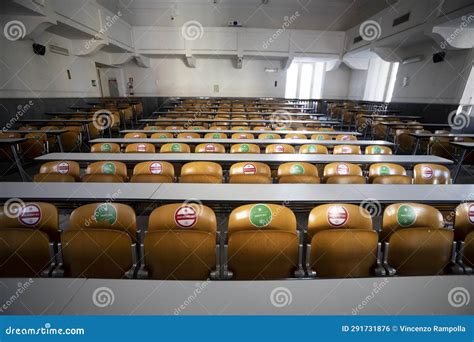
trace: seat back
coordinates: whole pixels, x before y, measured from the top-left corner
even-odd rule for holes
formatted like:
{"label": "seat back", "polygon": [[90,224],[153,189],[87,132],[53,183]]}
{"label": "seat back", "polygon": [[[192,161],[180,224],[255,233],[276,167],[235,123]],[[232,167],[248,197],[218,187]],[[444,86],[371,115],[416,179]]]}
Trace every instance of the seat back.
{"label": "seat back", "polygon": [[147,138],[147,137],[146,133],[130,132],[131,133],[126,133],[124,136],[125,139],[138,139],[138,138],[142,139]]}
{"label": "seat back", "polygon": [[351,141],[357,140],[357,137],[353,135],[343,134],[339,134],[341,135],[337,135],[335,140],[342,141]]}
{"label": "seat back", "polygon": [[41,165],[40,170],[40,174],[53,174],[59,176],[56,178],[60,179],[62,175],[63,176],[72,176],[74,180],[80,180],[80,167],[78,163],[74,161],[52,161]]}
{"label": "seat back", "polygon": [[414,184],[451,184],[452,182],[450,172],[448,168],[442,165],[432,164],[416,164],[413,171],[414,177]]}
{"label": "seat back", "polygon": [[370,155],[378,155],[382,154],[386,155],[390,155],[392,154],[392,150],[391,148],[386,146],[381,146],[376,145],[372,146],[367,146],[365,149],[365,154]]}
{"label": "seat back", "polygon": [[192,132],[188,132],[184,133],[179,133],[177,136],[178,139],[196,139],[201,138],[200,134]]}
{"label": "seat back", "polygon": [[227,135],[223,133],[219,133],[215,132],[217,133],[209,133],[205,134],[204,138],[209,139],[227,139]]}
{"label": "seat back", "polygon": [[188,144],[178,143],[169,143],[162,145],[160,149],[160,153],[190,153],[190,147]]}
{"label": "seat back", "polygon": [[293,154],[295,153],[295,149],[292,145],[286,144],[271,144],[266,147],[265,152],[267,154],[287,153]]}
{"label": "seat back", "polygon": [[332,140],[332,136],[327,134],[313,134],[312,136],[311,134],[311,139],[314,140]]}
{"label": "seat back", "polygon": [[230,153],[249,153],[258,154],[260,153],[260,149],[258,145],[254,144],[233,144],[231,147]]}
{"label": "seat back", "polygon": [[327,154],[329,153],[327,147],[323,145],[307,144],[305,144],[300,146],[299,151],[300,154]]}
{"label": "seat back", "polygon": [[403,275],[420,275],[437,274],[442,273],[444,269],[450,261],[453,238],[453,232],[442,228],[444,225],[442,214],[436,209],[427,205],[415,203],[397,203],[387,207],[384,212],[381,236],[383,241],[389,241],[390,247],[387,259],[390,266],[395,268],[398,274]]}
{"label": "seat back", "polygon": [[474,229],[474,202],[466,202],[468,203],[463,203],[457,206],[455,210],[454,230],[455,236],[456,241],[463,241]]}
{"label": "seat back", "polygon": [[397,176],[406,176],[406,171],[404,167],[400,165],[391,163],[378,163],[374,164],[371,164],[369,168],[369,182],[372,182],[376,177]]}
{"label": "seat back", "polygon": [[232,133],[231,139],[254,139],[254,135],[250,133],[234,133],[233,135]]}
{"label": "seat back", "polygon": [[225,153],[225,149],[224,145],[215,143],[202,143],[204,144],[200,144],[195,147],[195,153]]}
{"label": "seat back", "polygon": [[360,146],[352,145],[335,145],[333,149],[333,154],[361,154],[361,150]]}
{"label": "seat back", "polygon": [[219,164],[212,162],[191,162],[183,165],[181,170],[181,174],[179,180],[180,183],[222,183],[222,179],[223,175],[222,168]]}
{"label": "seat back", "polygon": [[358,165],[350,163],[340,162],[336,162],[328,164],[324,167],[323,177],[326,181],[329,177],[338,176],[362,176],[362,169]]}
{"label": "seat back", "polygon": [[104,202],[106,203],[93,203],[81,206],[73,211],[70,216],[69,227],[62,235],[62,252],[65,272],[65,276],[74,277],[99,278],[122,278],[132,267],[133,261],[131,248],[137,237],[137,228],[135,212],[130,206],[124,204]]}
{"label": "seat back", "polygon": [[150,214],[147,233],[145,237],[145,266],[149,273],[150,278],[157,279],[204,280],[208,278],[210,273],[216,266],[216,240],[217,222],[215,214],[209,207],[195,203],[177,203],[160,206]]}
{"label": "seat back", "polygon": [[163,126],[151,125],[149,126],[145,126],[143,129],[148,131],[163,130]]}
{"label": "seat back", "polygon": [[152,139],[171,139],[173,138],[173,134],[172,133],[164,132],[156,132],[158,133],[153,133],[151,136]]}
{"label": "seat back", "polygon": [[229,183],[255,183],[268,184],[272,183],[271,170],[269,166],[263,163],[257,162],[240,162],[232,165],[229,171]]}
{"label": "seat back", "polygon": [[279,134],[273,133],[262,133],[258,135],[258,139],[281,139],[281,136]]}
{"label": "seat back", "polygon": [[293,212],[286,207],[273,204],[248,204],[234,209],[230,215],[228,225],[228,266],[236,279],[275,279],[292,277],[298,263],[298,237],[296,227],[296,218]]}
{"label": "seat back", "polygon": [[126,146],[125,153],[155,153],[155,147],[153,144],[147,143],[132,143],[134,144],[129,144]]}
{"label": "seat back", "polygon": [[306,135],[305,134],[297,133],[290,133],[285,135],[285,139],[307,139]]}
{"label": "seat back", "polygon": [[127,168],[125,164],[121,162],[113,161],[101,161],[89,164],[86,170],[85,174],[82,178],[83,181],[90,182],[115,182],[113,181],[123,182],[127,179]]}
{"label": "seat back", "polygon": [[303,162],[286,162],[288,163],[281,164],[278,169],[277,175],[279,183],[309,183],[316,184],[320,183],[317,167],[309,163]]}
{"label": "seat back", "polygon": [[120,147],[118,144],[114,143],[96,143],[98,144],[93,144],[91,147],[91,153],[120,153]]}
{"label": "seat back", "polygon": [[310,269],[315,271],[317,276],[322,277],[366,277],[371,275],[373,269],[376,264],[377,254],[378,234],[373,230],[371,214],[364,208],[356,205],[339,203],[321,205],[311,210],[308,221],[308,237],[310,241],[311,251],[309,262]]}
{"label": "seat back", "polygon": [[135,165],[133,171],[133,175],[130,182],[137,183],[172,183],[174,180],[174,168],[172,164],[167,162],[159,161],[146,161]]}

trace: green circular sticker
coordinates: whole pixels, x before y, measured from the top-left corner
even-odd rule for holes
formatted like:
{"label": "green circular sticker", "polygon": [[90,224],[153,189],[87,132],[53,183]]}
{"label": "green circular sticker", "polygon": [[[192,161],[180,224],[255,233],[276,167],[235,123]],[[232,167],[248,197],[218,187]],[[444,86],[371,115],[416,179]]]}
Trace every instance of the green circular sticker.
{"label": "green circular sticker", "polygon": [[317,151],[317,150],[315,145],[309,145],[308,148],[308,152],[313,153]]}
{"label": "green circular sticker", "polygon": [[214,139],[219,139],[220,138],[220,134],[218,133],[214,133],[213,136]]}
{"label": "green circular sticker", "polygon": [[116,169],[114,164],[109,162],[102,165],[102,173],[107,174],[115,174]]}
{"label": "green circular sticker", "polygon": [[198,127],[194,127],[193,130],[199,130],[202,128]]}
{"label": "green circular sticker", "polygon": [[167,137],[167,136],[162,134],[162,135],[159,136],[160,139],[166,139]]}
{"label": "green circular sticker", "polygon": [[98,222],[107,222],[110,224],[114,224],[117,220],[117,211],[115,207],[112,204],[108,203],[104,203],[97,207],[94,213],[94,217],[97,223]]}
{"label": "green circular sticker", "polygon": [[241,152],[249,152],[249,145],[245,144],[241,145],[240,148]]}
{"label": "green circular sticker", "polygon": [[326,138],[322,135],[318,135],[317,138],[317,140],[323,140]]}
{"label": "green circular sticker", "polygon": [[273,139],[274,137],[274,135],[273,134],[270,134],[266,135],[266,138],[269,139]]}
{"label": "green circular sticker", "polygon": [[181,150],[181,146],[178,144],[172,144],[171,149],[172,152],[180,152]]}
{"label": "green circular sticker", "polygon": [[251,224],[259,228],[265,227],[266,226],[271,222],[272,218],[272,212],[270,208],[266,205],[264,204],[257,204],[250,209],[249,217]]}
{"label": "green circular sticker", "polygon": [[380,169],[380,174],[383,175],[388,175],[390,174],[390,170],[389,167],[384,165],[385,166],[381,166]]}
{"label": "green circular sticker", "polygon": [[107,143],[103,144],[101,146],[101,151],[106,152],[110,152],[111,150],[111,145]]}
{"label": "green circular sticker", "polygon": [[291,166],[290,170],[290,174],[295,175],[300,175],[304,174],[304,167],[300,164],[295,164]]}
{"label": "green circular sticker", "polygon": [[238,130],[238,131],[242,131],[245,129],[243,127],[239,127]]}
{"label": "green circular sticker", "polygon": [[374,153],[381,153],[382,150],[381,149],[379,146],[375,146],[373,150]]}
{"label": "green circular sticker", "polygon": [[408,226],[412,225],[415,221],[417,216],[414,208],[408,205],[402,205],[398,208],[397,213],[397,221],[400,226]]}
{"label": "green circular sticker", "polygon": [[151,129],[152,131],[156,131],[157,129],[157,127],[152,127]]}

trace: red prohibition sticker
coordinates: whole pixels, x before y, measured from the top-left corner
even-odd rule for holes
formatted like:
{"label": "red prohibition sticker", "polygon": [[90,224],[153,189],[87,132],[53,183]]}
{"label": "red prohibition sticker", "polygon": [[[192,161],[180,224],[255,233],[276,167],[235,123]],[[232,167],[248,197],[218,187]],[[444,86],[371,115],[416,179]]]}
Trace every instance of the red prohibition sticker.
{"label": "red prohibition sticker", "polygon": [[284,152],[284,147],[282,145],[278,145],[275,147],[275,151],[280,153],[283,152]]}
{"label": "red prohibition sticker", "polygon": [[161,163],[157,162],[154,162],[150,164],[149,169],[152,174],[161,174],[162,172],[162,167]]}
{"label": "red prohibition sticker", "polygon": [[146,145],[144,144],[138,144],[137,147],[137,151],[140,152],[145,152],[146,150]]}
{"label": "red prohibition sticker", "polygon": [[205,151],[208,152],[215,152],[216,150],[215,146],[211,144],[209,144],[205,146]]}
{"label": "red prohibition sticker", "polygon": [[18,218],[19,220],[22,224],[30,226],[35,225],[41,220],[42,214],[40,208],[35,204],[27,204],[26,206],[21,209],[21,213]]}
{"label": "red prohibition sticker", "polygon": [[246,139],[247,137],[247,135],[245,134],[240,134],[239,138],[240,136],[240,139]]}
{"label": "red prohibition sticker", "polygon": [[351,148],[347,146],[343,146],[342,149],[342,153],[345,154],[351,153]]}
{"label": "red prohibition sticker", "polygon": [[349,167],[345,164],[341,164],[337,165],[336,171],[338,175],[347,175],[349,172]]}
{"label": "red prohibition sticker", "polygon": [[246,175],[255,175],[256,171],[256,167],[252,164],[248,163],[243,166],[243,173]]}
{"label": "red prohibition sticker", "polygon": [[197,216],[196,212],[194,208],[190,206],[180,206],[176,211],[174,215],[175,222],[179,227],[184,228],[189,228],[193,226],[197,221]]}
{"label": "red prohibition sticker", "polygon": [[340,206],[332,206],[328,209],[327,214],[327,218],[328,222],[331,226],[338,227],[344,225],[347,221],[349,217],[347,210],[344,207]]}
{"label": "red prohibition sticker", "polygon": [[468,218],[470,223],[473,224],[474,224],[474,204],[470,204],[468,210]]}
{"label": "red prohibition sticker", "polygon": [[69,164],[70,163],[65,162],[61,162],[57,164],[56,167],[57,172],[61,174],[68,174],[70,169]]}
{"label": "red prohibition sticker", "polygon": [[350,136],[345,135],[341,137],[341,140],[344,141],[350,140],[349,137]]}
{"label": "red prohibition sticker", "polygon": [[422,178],[427,179],[431,179],[433,176],[433,170],[432,168],[428,166],[424,166],[423,168],[422,166],[422,170],[421,172]]}

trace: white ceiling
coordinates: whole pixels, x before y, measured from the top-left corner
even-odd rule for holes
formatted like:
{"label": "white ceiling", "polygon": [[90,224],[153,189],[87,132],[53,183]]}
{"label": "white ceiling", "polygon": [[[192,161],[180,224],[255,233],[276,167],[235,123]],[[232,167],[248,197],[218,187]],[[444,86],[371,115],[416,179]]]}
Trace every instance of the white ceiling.
{"label": "white ceiling", "polygon": [[133,26],[180,26],[191,20],[197,20],[204,26],[226,26],[229,21],[234,20],[240,21],[244,27],[267,28],[281,28],[285,20],[298,12],[299,16],[286,28],[336,31],[341,30],[346,30],[360,23],[374,14],[396,2],[396,0],[268,0],[268,4],[263,4],[261,0],[181,0],[177,1],[155,0],[96,0],[102,5],[115,12],[120,10],[124,19]]}

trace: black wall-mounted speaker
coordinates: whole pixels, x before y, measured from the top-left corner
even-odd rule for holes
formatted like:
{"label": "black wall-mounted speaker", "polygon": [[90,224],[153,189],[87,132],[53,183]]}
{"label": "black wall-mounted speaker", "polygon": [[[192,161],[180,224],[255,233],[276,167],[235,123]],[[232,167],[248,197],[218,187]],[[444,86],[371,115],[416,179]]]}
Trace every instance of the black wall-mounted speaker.
{"label": "black wall-mounted speaker", "polygon": [[436,63],[443,62],[446,54],[445,52],[439,52],[434,54],[433,55],[433,63]]}
{"label": "black wall-mounted speaker", "polygon": [[40,55],[45,55],[46,49],[47,48],[43,45],[38,44],[34,43],[33,46],[33,50],[35,54]]}

